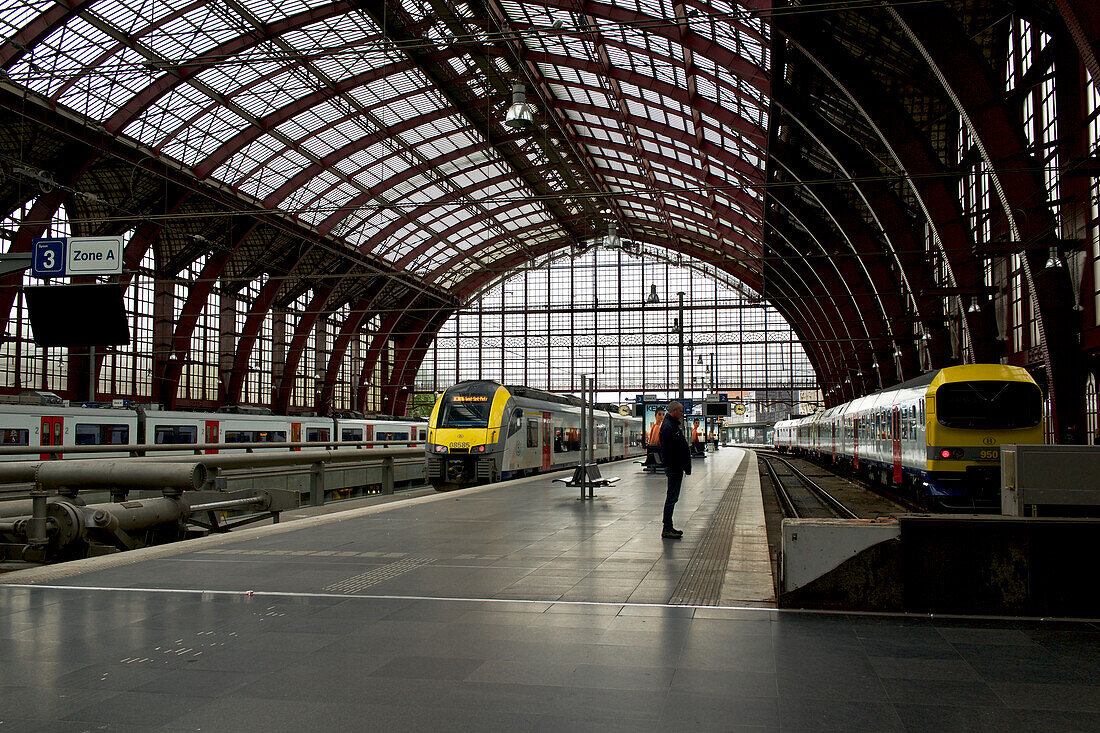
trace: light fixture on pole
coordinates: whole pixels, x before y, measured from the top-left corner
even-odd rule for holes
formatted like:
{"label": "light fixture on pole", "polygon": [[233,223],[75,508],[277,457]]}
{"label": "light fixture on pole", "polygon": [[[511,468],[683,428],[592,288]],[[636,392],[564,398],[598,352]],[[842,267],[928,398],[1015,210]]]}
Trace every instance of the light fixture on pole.
{"label": "light fixture on pole", "polygon": [[679,400],[682,404],[684,397],[684,350],[683,327],[683,315],[684,291],[678,291],[678,313],[677,326],[679,349]]}
{"label": "light fixture on pole", "polygon": [[512,84],[513,102],[506,112],[504,125],[517,130],[523,130],[531,127],[534,122],[534,109],[526,100],[524,84]]}

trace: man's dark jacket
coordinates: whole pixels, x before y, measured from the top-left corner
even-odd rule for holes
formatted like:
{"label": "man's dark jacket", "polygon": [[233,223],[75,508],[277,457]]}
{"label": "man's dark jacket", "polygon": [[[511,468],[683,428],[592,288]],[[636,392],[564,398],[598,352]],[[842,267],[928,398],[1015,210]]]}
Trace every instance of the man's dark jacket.
{"label": "man's dark jacket", "polygon": [[659,433],[659,441],[662,457],[662,462],[668,470],[681,470],[688,474],[691,473],[691,459],[688,445],[682,431],[680,421],[666,414]]}

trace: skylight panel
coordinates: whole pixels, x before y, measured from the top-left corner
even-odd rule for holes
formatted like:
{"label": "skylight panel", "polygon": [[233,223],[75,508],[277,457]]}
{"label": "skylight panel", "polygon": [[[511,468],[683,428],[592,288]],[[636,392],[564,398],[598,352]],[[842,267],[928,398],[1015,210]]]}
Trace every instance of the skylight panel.
{"label": "skylight panel", "polygon": [[231,94],[254,83],[263,76],[275,73],[282,65],[266,59],[269,55],[269,49],[265,48],[245,53],[239,58],[239,62],[222,65],[217,65],[201,70],[196,76],[197,80],[213,89],[226,94]]}
{"label": "skylight panel", "polygon": [[162,148],[163,153],[176,159],[186,165],[194,167],[222,144],[224,140],[229,139],[248,123],[230,111],[223,108],[218,108],[205,115],[194,125],[184,129],[172,142]]}
{"label": "skylight panel", "polygon": [[421,203],[427,203],[437,201],[444,197],[448,193],[435,182],[422,188],[415,197],[416,202]]}
{"label": "skylight panel", "polygon": [[315,4],[302,0],[243,0],[243,5],[263,23],[267,23],[304,12]]}
{"label": "skylight panel", "polygon": [[93,27],[84,19],[77,17],[54,31],[12,67],[10,74],[13,79],[27,85],[30,89],[51,98],[62,84],[83,72],[86,65],[100,55],[104,48],[114,47],[118,44],[106,34]]}
{"label": "skylight panel", "polygon": [[3,0],[0,4],[0,37],[9,38],[43,12],[54,6],[54,2],[50,0]]}
{"label": "skylight panel", "polygon": [[196,58],[220,44],[240,35],[240,29],[228,27],[218,8],[211,5],[200,5],[183,16],[173,18],[154,29],[142,39],[144,45],[162,58],[173,61],[181,61]]}
{"label": "skylight panel", "polygon": [[285,145],[268,135],[263,135],[236,153],[214,172],[214,177],[233,185],[239,177],[250,174],[259,166],[285,149]]}
{"label": "skylight panel", "polygon": [[109,73],[94,73],[86,74],[58,98],[59,103],[69,108],[82,113],[94,120],[106,120],[122,105],[147,86],[152,75],[140,65],[141,59],[137,53],[129,49],[124,49],[115,58],[122,67]]}

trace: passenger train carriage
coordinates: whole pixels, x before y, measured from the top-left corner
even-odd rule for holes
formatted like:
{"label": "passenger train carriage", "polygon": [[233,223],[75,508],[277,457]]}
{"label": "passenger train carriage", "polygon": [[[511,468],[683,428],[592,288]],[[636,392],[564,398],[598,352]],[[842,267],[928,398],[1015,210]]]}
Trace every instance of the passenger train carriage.
{"label": "passenger train carriage", "polygon": [[800,454],[844,466],[879,483],[896,486],[927,503],[948,509],[999,504],[1001,444],[1034,444],[1044,442],[1042,391],[1024,368],[981,364],[948,367],[810,416],[781,421],[775,424],[774,443],[779,451]]}
{"label": "passenger train carriage", "polygon": [[[55,452],[40,454],[43,460],[57,454],[56,449],[87,445],[118,445],[121,451],[95,454],[100,457],[119,457],[129,455],[127,447],[141,444],[176,445],[184,446],[205,443],[247,443],[400,441],[411,447],[422,446],[427,436],[427,427],[423,422],[365,417],[338,417],[288,416],[226,412],[213,413],[154,410],[141,405],[133,408],[79,407],[64,406],[54,395],[52,401],[44,397],[45,404],[0,404],[0,446],[52,447]],[[26,460],[34,456],[0,454],[0,460]],[[206,453],[218,453],[219,449],[211,448]]]}
{"label": "passenger train carriage", "polygon": [[[426,454],[428,480],[438,490],[446,490],[578,465],[580,459],[581,400],[575,397],[559,395],[519,386],[506,386],[490,381],[464,381],[446,390],[438,399],[430,417]],[[597,407],[595,411],[594,455],[599,462],[641,455],[644,451],[642,436],[643,424],[641,418],[625,416]]]}

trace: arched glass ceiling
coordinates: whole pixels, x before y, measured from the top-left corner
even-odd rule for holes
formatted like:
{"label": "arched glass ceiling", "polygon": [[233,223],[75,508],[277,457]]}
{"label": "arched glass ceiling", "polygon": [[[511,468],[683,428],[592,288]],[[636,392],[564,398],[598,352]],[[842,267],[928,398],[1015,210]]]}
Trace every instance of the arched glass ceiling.
{"label": "arched glass ceiling", "polygon": [[[617,221],[625,235],[704,256],[748,260],[759,253],[767,114],[768,27],[750,11],[722,2],[511,0],[345,2],[246,0],[176,4],[117,0],[37,2],[0,1],[0,62],[11,80],[111,134],[124,136],[210,180],[439,286],[458,290],[496,268],[600,234],[608,221]],[[513,83],[523,83],[536,110],[535,130],[523,135],[502,125]]]}

